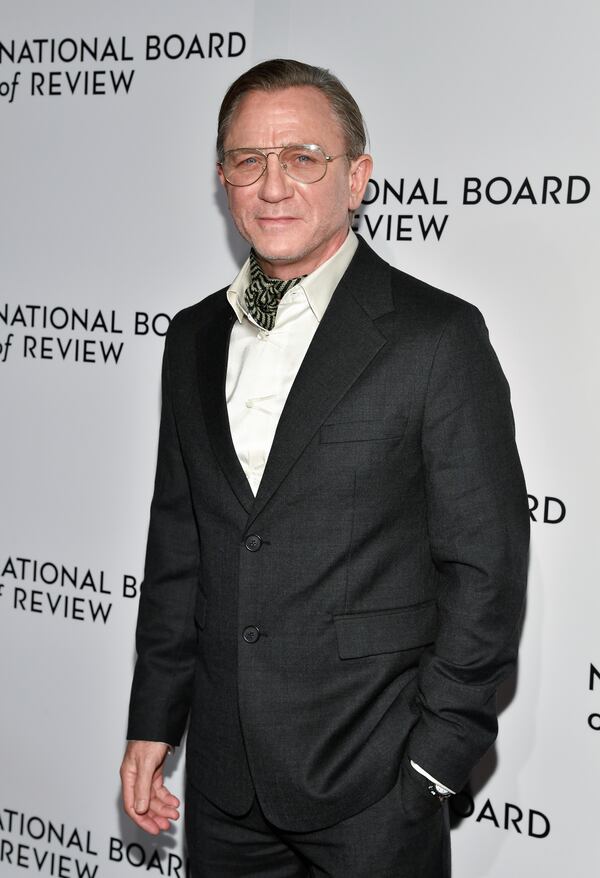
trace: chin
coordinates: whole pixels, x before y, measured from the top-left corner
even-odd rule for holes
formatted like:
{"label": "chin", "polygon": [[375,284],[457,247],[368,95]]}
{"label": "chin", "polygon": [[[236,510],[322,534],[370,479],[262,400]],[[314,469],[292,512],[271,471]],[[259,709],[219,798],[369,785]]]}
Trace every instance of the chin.
{"label": "chin", "polygon": [[299,254],[295,252],[291,254],[289,253],[285,254],[273,253],[258,248],[254,245],[254,250],[258,257],[266,262],[273,263],[291,263],[296,262],[304,257],[307,254],[301,253]]}
{"label": "chin", "polygon": [[289,263],[296,262],[304,258],[310,253],[312,248],[305,246],[290,244],[286,245],[283,241],[278,246],[273,242],[262,242],[252,241],[252,246],[258,256],[262,259],[268,262]]}

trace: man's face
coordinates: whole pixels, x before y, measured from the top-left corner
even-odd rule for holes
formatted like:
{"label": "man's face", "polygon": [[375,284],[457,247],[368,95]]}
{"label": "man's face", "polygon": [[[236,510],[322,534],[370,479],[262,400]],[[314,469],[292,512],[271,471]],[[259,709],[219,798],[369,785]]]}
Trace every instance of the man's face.
{"label": "man's face", "polygon": [[[253,246],[266,272],[271,276],[286,279],[309,273],[332,255],[344,241],[349,227],[349,211],[358,208],[369,179],[372,163],[368,155],[350,161],[344,155],[329,163],[324,177],[318,182],[309,184],[298,182],[289,177],[280,166],[276,155],[271,154],[265,174],[256,182],[243,188],[226,183],[219,165],[218,173],[227,193],[229,208],[238,231]],[[290,144],[317,144],[327,155],[336,156],[345,153],[346,147],[341,127],[325,96],[315,87],[301,86],[271,92],[251,91],[241,101],[225,138],[224,148],[258,147],[264,151]]]}

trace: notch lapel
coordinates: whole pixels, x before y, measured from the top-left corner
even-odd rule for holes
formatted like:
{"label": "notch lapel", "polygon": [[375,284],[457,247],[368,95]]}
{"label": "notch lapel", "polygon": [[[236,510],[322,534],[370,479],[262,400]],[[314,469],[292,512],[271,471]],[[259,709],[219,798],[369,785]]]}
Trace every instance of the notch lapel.
{"label": "notch lapel", "polygon": [[198,354],[199,384],[206,427],[213,452],[231,487],[245,511],[249,513],[254,502],[254,495],[236,453],[232,440],[226,404],[226,378],[229,342],[231,331],[236,317],[224,296],[213,319],[204,322],[198,333]]}
{"label": "notch lapel", "polygon": [[361,241],[355,257],[334,293],[298,371],[283,409],[256,498],[251,510],[247,526],[251,524],[265,507],[295,462],[333,408],[354,383],[387,341],[374,324],[372,318],[391,309],[389,266],[381,260]]}

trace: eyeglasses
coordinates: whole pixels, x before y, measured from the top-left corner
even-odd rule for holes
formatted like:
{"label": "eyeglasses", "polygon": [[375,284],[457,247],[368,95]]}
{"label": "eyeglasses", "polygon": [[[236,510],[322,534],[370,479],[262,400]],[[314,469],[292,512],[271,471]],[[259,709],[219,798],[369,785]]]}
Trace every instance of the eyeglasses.
{"label": "eyeglasses", "polygon": [[[334,156],[327,155],[322,148],[314,144],[294,144],[273,149],[266,152],[259,148],[239,148],[226,151],[222,162],[219,163],[227,182],[235,186],[248,186],[258,181],[266,171],[269,155],[273,154],[277,156],[280,166],[287,175],[298,182],[307,183],[314,183],[319,181],[325,176],[329,162],[346,155],[346,153]],[[278,156],[275,149],[280,151]]]}

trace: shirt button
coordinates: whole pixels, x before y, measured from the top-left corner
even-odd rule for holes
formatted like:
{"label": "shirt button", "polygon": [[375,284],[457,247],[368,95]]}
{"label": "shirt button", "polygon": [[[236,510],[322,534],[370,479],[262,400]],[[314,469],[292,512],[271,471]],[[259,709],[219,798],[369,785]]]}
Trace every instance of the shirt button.
{"label": "shirt button", "polygon": [[250,643],[254,643],[258,640],[260,636],[260,632],[258,626],[247,626],[243,631],[242,636],[245,642]]}
{"label": "shirt button", "polygon": [[257,552],[261,547],[262,543],[262,539],[259,535],[255,534],[250,534],[245,541],[245,546],[249,551],[253,552]]}

